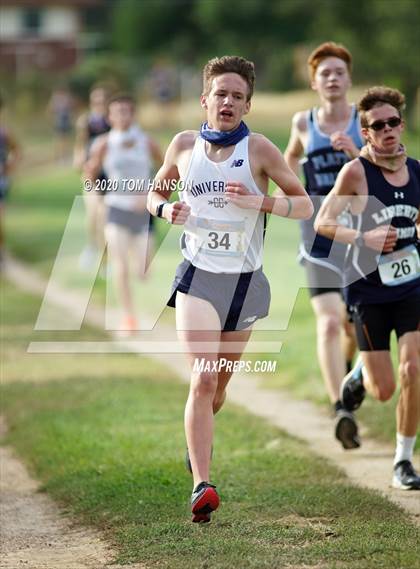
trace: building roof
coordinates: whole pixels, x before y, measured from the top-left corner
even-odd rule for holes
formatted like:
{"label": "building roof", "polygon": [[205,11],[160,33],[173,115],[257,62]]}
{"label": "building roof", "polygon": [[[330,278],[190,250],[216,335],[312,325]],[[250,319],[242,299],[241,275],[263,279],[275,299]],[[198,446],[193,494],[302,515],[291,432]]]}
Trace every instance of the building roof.
{"label": "building roof", "polygon": [[1,6],[3,7],[8,6],[16,8],[19,7],[31,8],[50,7],[58,7],[63,6],[80,8],[100,5],[104,3],[104,0],[1,0]]}

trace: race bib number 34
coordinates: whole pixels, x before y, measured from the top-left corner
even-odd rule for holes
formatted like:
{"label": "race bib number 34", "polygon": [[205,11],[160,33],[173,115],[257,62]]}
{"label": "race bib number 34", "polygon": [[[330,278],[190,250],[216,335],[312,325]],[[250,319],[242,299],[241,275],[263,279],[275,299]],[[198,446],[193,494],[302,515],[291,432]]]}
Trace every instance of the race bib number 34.
{"label": "race bib number 34", "polygon": [[243,255],[245,251],[244,232],[240,231],[222,231],[199,229],[198,235],[202,251],[211,254],[234,256]]}
{"label": "race bib number 34", "polygon": [[378,269],[381,280],[384,285],[391,286],[396,286],[410,281],[420,277],[420,260],[418,252],[414,245],[410,245],[410,246],[392,253],[381,255],[379,259]]}
{"label": "race bib number 34", "polygon": [[185,227],[187,233],[194,239],[197,248],[203,253],[208,255],[229,256],[236,257],[244,255],[247,248],[245,226],[245,221],[232,221],[210,220],[202,218],[194,218],[189,220]]}

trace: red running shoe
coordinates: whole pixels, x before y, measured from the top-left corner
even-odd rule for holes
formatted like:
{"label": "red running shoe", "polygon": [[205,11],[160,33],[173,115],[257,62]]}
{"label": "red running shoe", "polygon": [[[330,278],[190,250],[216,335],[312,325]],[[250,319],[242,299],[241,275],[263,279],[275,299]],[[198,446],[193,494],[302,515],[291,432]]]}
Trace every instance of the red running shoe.
{"label": "red running shoe", "polygon": [[194,490],[191,497],[192,515],[192,522],[197,523],[205,523],[210,522],[211,513],[217,509],[220,503],[220,499],[215,486],[204,481],[197,485],[197,486]]}

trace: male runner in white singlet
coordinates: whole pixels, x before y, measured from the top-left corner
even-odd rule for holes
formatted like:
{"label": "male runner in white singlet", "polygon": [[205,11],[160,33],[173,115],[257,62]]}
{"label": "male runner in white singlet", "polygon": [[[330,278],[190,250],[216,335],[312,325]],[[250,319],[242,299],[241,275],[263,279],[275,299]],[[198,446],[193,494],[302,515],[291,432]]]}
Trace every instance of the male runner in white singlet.
{"label": "male runner in white singlet", "polygon": [[[175,136],[166,153],[164,164],[155,178],[155,191],[149,193],[148,208],[152,214],[184,227],[181,245],[184,260],[177,269],[170,305],[176,304],[176,317],[178,334],[185,347],[191,368],[191,384],[185,412],[185,430],[194,485],[191,499],[193,522],[208,522],[212,511],[219,506],[219,497],[214,486],[209,483],[214,414],[223,406],[226,386],[232,374],[233,364],[240,359],[251,333],[252,323],[268,314],[270,295],[268,282],[262,271],[262,259],[265,213],[298,219],[310,218],[313,211],[312,204],[298,178],[287,166],[279,150],[262,135],[250,133],[242,118],[249,110],[255,79],[253,63],[235,55],[210,60],[204,68],[201,106],[206,110],[207,118],[200,131],[184,131]],[[171,192],[166,185],[175,180],[181,180],[183,190],[178,201],[168,203]],[[274,198],[267,196],[269,178],[280,186],[286,196]],[[197,361],[206,362],[199,371],[193,364]],[[228,365],[222,369],[218,363],[226,359]]]}
{"label": "male runner in white singlet", "polygon": [[[86,171],[91,179],[97,180],[103,170],[108,187],[105,197],[106,211],[105,235],[111,262],[113,277],[124,315],[120,326],[120,331],[133,332],[138,329],[135,307],[130,281],[130,272],[134,271],[139,278],[144,279],[152,246],[152,219],[146,208],[147,185],[150,179],[153,163],[161,166],[162,156],[159,145],[137,125],[135,114],[135,101],[130,95],[117,95],[110,99],[108,117],[111,127],[109,132],[100,136],[93,145],[90,158],[86,166]],[[129,184],[134,184],[135,191],[128,191]],[[134,264],[130,263],[130,253],[134,254]]]}

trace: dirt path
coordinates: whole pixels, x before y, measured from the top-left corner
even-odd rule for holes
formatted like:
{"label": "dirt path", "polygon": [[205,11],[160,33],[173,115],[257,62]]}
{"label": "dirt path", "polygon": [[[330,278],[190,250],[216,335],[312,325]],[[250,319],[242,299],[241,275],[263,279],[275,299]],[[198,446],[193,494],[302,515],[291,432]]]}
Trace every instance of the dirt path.
{"label": "dirt path", "polygon": [[[111,564],[116,555],[99,533],[90,528],[75,526],[73,520],[61,512],[53,501],[45,494],[38,492],[39,484],[31,478],[21,461],[16,458],[12,449],[8,447],[0,447],[0,493],[1,527],[0,569],[17,569],[21,568],[35,569],[124,569],[120,566]],[[145,569],[143,565],[136,564],[124,567],[131,569]],[[0,426],[0,432],[3,437],[6,428],[3,422]]]}
{"label": "dirt path", "polygon": [[[63,516],[49,498],[36,492],[37,483],[30,479],[22,463],[14,457],[11,449],[3,448],[1,456],[2,472],[1,480],[2,508],[3,554],[3,560],[0,567],[6,569],[17,569],[20,565],[33,569],[94,569],[105,569],[114,554],[97,533],[80,527],[74,528],[69,519]],[[393,490],[390,486],[393,451],[393,447],[364,438],[361,450],[346,453],[333,441],[331,420],[309,401],[298,401],[285,391],[264,389],[260,387],[261,380],[255,375],[236,375],[229,388],[229,400],[244,407],[248,410],[306,442],[313,452],[329,460],[345,472],[355,484],[378,491],[407,511],[414,522],[420,525],[420,502],[418,493]],[[43,295],[46,287],[46,281],[32,270],[11,259],[6,266],[6,277],[17,286],[26,291]],[[150,354],[145,347],[144,353],[173,369],[184,381],[188,381],[188,373],[184,357],[180,354]],[[78,296],[56,288],[53,292],[54,303],[71,311]],[[90,306],[85,320],[96,327],[103,324],[103,310]],[[128,341],[125,348],[141,352],[141,343],[134,345]],[[140,569],[140,565],[131,565],[131,569]],[[36,519],[36,527],[32,526]]]}

